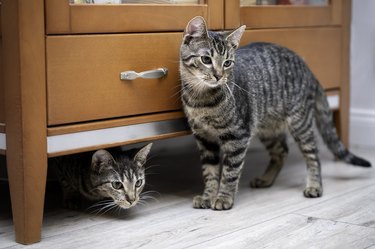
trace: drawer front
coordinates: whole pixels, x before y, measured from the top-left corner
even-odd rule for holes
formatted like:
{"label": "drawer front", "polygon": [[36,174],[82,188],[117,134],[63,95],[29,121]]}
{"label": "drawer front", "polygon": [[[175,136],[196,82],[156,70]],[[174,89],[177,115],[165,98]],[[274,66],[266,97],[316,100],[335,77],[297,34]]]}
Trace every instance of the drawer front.
{"label": "drawer front", "polygon": [[288,47],[297,53],[302,56],[324,88],[328,89],[337,88],[340,86],[341,78],[342,46],[341,41],[341,28],[306,28],[304,29],[278,29],[254,30],[246,31],[241,41],[241,45],[245,45],[246,43],[258,41],[264,41],[276,43]]}
{"label": "drawer front", "polygon": [[[47,53],[47,87],[48,109],[48,125],[54,125],[112,118],[175,110],[182,108],[179,98],[179,49],[182,33],[156,33],[154,34],[95,35],[67,36],[49,36],[46,41]],[[140,72],[158,68],[168,68],[168,75],[158,79],[137,79],[129,81],[120,80],[120,72],[129,70]]]}

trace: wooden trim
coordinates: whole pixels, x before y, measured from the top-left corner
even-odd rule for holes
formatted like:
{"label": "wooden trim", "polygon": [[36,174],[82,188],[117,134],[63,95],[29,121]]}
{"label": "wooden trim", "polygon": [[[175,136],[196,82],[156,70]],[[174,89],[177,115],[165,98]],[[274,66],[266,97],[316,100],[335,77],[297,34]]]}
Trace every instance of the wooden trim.
{"label": "wooden trim", "polygon": [[240,14],[241,24],[244,24],[251,28],[263,28],[296,27],[310,27],[317,26],[340,25],[342,21],[341,16],[341,0],[332,0],[330,5],[326,6],[284,6],[279,5],[261,6],[248,6],[240,8]]}
{"label": "wooden trim", "polygon": [[70,14],[69,1],[67,0],[45,0],[46,12],[46,33],[49,34],[67,34],[71,32],[70,18]]}
{"label": "wooden trim", "polygon": [[350,97],[350,35],[351,13],[351,0],[343,0],[342,17],[342,26],[341,39],[342,43],[341,50],[342,55],[341,66],[341,73],[340,100],[340,110],[336,116],[336,124],[340,138],[347,147],[349,146],[349,119]]}
{"label": "wooden trim", "polygon": [[4,86],[2,74],[2,26],[2,20],[1,15],[2,3],[0,3],[0,123],[3,122],[4,124],[5,120],[5,116],[4,103]]}
{"label": "wooden trim", "polygon": [[[0,36],[0,123],[5,123],[5,111],[4,104],[5,106],[4,93],[4,82],[2,72],[2,39]],[[1,21],[1,17],[0,19]]]}
{"label": "wooden trim", "polygon": [[2,9],[3,57],[3,69],[5,88],[5,117],[7,125],[6,130],[6,155],[12,206],[13,221],[15,229],[16,241],[23,244],[30,244],[40,240],[43,215],[45,186],[47,170],[46,135],[46,92],[45,69],[45,45],[44,22],[44,0],[11,0],[3,2]]}
{"label": "wooden trim", "polygon": [[343,1],[341,0],[331,0],[332,12],[332,24],[339,25],[344,24],[345,22],[346,15],[343,11]]}
{"label": "wooden trim", "polygon": [[48,136],[59,135],[77,132],[109,128],[130,125],[159,121],[164,120],[170,120],[182,118],[186,115],[181,111],[175,111],[177,112],[172,112],[156,114],[138,116],[118,119],[101,121],[84,123],[79,124],[67,125],[52,127],[48,127],[47,132]]}
{"label": "wooden trim", "polygon": [[240,0],[225,0],[224,12],[225,19],[224,17],[225,23],[225,29],[234,29],[240,26],[241,25],[240,14]]}
{"label": "wooden trim", "polygon": [[[223,8],[224,10],[224,0],[207,0],[208,12],[208,19],[207,17],[209,29],[214,30],[220,30],[224,29],[224,13]],[[185,27],[187,23],[186,21],[185,25]]]}
{"label": "wooden trim", "polygon": [[211,29],[223,29],[223,10],[224,0],[207,0],[207,4],[174,5],[168,4],[156,4],[152,5],[148,4],[104,5],[87,5],[71,4],[67,1],[55,0],[46,0],[46,26],[47,34],[70,34],[93,33],[109,33],[132,32],[150,32],[173,31],[183,31],[188,21],[195,16],[199,15],[204,17],[209,23]]}
{"label": "wooden trim", "polygon": [[5,126],[6,128],[5,124],[6,123],[0,123],[0,133],[5,133]]}
{"label": "wooden trim", "polygon": [[[1,23],[2,21],[0,17],[0,38],[1,36],[2,38],[2,34],[1,30],[2,32],[2,28],[1,25],[2,27]],[[0,16],[1,16],[2,3],[0,3]]]}

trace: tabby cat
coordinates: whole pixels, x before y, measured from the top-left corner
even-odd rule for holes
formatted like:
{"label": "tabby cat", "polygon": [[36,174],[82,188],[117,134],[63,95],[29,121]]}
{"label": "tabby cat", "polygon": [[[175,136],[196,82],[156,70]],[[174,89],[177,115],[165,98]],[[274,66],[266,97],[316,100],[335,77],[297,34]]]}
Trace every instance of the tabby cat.
{"label": "tabby cat", "polygon": [[181,97],[185,113],[198,145],[203,169],[204,187],[203,194],[195,197],[192,204],[196,208],[210,208],[216,210],[224,210],[232,208],[247,149],[253,136],[257,135],[268,151],[271,158],[264,175],[250,182],[250,186],[257,188],[270,187],[281,169],[288,151],[286,140],[286,131],[289,130],[304,156],[307,164],[307,173],[306,186],[303,192],[305,197],[320,197],[322,193],[321,167],[313,127],[314,119],[326,145],[337,158],[351,164],[366,167],[372,166],[369,162],[354,155],[348,151],[340,140],[332,123],[332,115],[323,89],[301,57],[288,49],[271,43],[252,43],[238,49],[240,39],[245,29],[244,25],[231,32],[208,32],[203,17],[195,17],[188,24],[185,30],[180,50],[180,71],[182,88]]}
{"label": "tabby cat", "polygon": [[57,166],[58,176],[60,182],[63,190],[64,200],[64,207],[76,209],[80,207],[82,198],[94,201],[108,199],[113,201],[103,203],[109,207],[113,207],[117,206],[124,209],[132,207],[140,200],[140,195],[145,185],[145,166],[146,160],[152,146],[152,142],[142,148],[123,152],[116,152],[113,157],[107,150],[98,150],[92,156],[86,153],[61,157],[54,160]]}

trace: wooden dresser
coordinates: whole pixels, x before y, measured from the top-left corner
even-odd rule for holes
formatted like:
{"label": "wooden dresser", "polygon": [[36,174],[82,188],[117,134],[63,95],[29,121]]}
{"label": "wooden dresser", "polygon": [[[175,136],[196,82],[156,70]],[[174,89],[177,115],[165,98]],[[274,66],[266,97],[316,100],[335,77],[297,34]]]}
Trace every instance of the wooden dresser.
{"label": "wooden dresser", "polygon": [[[1,72],[0,91],[0,153],[6,155],[16,239],[19,243],[28,244],[40,241],[48,157],[189,134],[179,99],[179,48],[184,27],[191,18],[198,15],[203,16],[212,30],[233,29],[244,23],[248,28],[242,40],[242,45],[251,41],[268,41],[285,45],[302,55],[325,88],[330,98],[331,107],[336,110],[335,115],[337,127],[344,142],[348,141],[349,51],[350,1],[332,0],[325,6],[241,6],[240,0],[198,0],[196,4],[155,4],[89,5],[69,4],[69,0],[2,0],[1,11],[1,38],[0,61]],[[133,71],[140,73],[140,78],[125,80],[133,75]]]}

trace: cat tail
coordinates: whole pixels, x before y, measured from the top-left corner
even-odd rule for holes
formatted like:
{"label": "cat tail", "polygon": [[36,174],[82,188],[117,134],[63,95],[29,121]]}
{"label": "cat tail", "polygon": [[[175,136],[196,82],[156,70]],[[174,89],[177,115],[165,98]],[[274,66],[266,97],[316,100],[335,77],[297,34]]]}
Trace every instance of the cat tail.
{"label": "cat tail", "polygon": [[315,98],[315,114],[317,126],[321,134],[324,141],[335,157],[348,163],[353,165],[365,167],[371,167],[371,163],[368,161],[353,154],[347,149],[338,136],[336,129],[333,124],[333,117],[324,90],[318,85]]}

